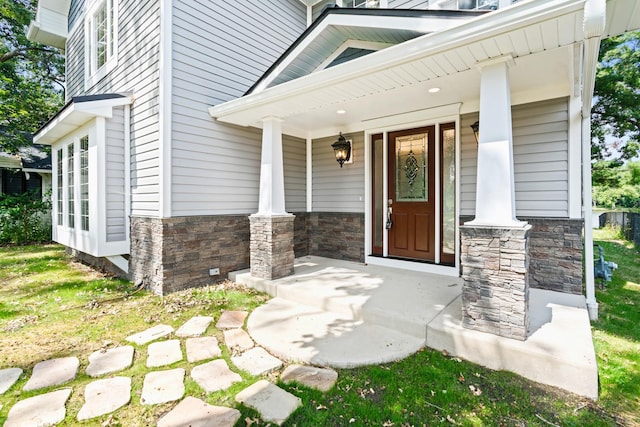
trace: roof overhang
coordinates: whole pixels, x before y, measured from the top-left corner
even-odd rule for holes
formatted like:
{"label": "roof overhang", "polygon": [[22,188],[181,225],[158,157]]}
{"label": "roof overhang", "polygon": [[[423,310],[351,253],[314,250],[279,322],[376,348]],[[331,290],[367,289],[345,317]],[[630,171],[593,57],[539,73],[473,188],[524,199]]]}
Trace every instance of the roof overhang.
{"label": "roof overhang", "polygon": [[133,97],[129,94],[119,94],[107,94],[76,97],[72,98],[52,119],[40,128],[34,135],[33,142],[45,145],[51,145],[64,136],[69,133],[80,127],[90,120],[97,117],[111,118],[113,113],[113,108],[119,106],[128,105],[133,102]]}
{"label": "roof overhang", "polygon": [[37,6],[35,19],[30,24],[27,33],[27,38],[32,41],[64,50],[65,48],[68,30],[68,15],[70,4],[70,0],[39,0]]}
{"label": "roof overhang", "polygon": [[[302,137],[316,137],[364,129],[388,116],[462,103],[461,113],[478,110],[480,75],[476,67],[479,63],[503,55],[511,55],[516,62],[511,74],[512,103],[517,104],[579,93],[585,69],[581,53],[585,35],[585,3],[604,0],[535,0],[520,2],[510,7],[480,16],[455,27],[428,34],[331,68],[316,72],[210,108],[211,116],[222,122],[243,126],[261,127],[263,117],[274,116],[283,119],[283,132]],[[636,0],[609,0],[607,22],[603,34],[614,35],[640,27]],[[431,87],[442,88],[438,93],[428,93]],[[583,99],[590,103],[591,95],[584,92]],[[337,110],[346,110],[348,114],[336,115]]]}

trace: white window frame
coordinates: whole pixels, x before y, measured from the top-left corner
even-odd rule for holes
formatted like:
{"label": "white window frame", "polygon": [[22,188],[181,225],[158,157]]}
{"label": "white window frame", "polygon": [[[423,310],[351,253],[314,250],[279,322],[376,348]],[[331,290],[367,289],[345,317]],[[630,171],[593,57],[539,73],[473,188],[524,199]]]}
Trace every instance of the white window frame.
{"label": "white window frame", "polygon": [[[91,2],[85,15],[85,89],[87,90],[102,79],[117,66],[118,60],[118,0],[96,0]],[[106,59],[103,65],[98,66],[96,31],[97,17],[99,12],[103,7],[106,8],[105,36],[106,40]]]}

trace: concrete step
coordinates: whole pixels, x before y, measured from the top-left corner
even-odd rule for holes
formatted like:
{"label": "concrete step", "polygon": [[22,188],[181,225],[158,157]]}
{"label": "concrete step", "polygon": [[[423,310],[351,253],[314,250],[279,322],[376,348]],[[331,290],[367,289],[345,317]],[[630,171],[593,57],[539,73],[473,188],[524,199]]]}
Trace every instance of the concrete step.
{"label": "concrete step", "polygon": [[425,346],[425,340],[384,327],[359,320],[355,320],[349,316],[327,311],[281,298],[274,298],[252,312],[247,321],[248,332],[257,343],[279,358],[292,362],[340,368],[345,368],[390,362],[405,358]]}
{"label": "concrete step", "polygon": [[248,270],[231,273],[229,279],[279,298],[325,311],[338,314],[343,318],[380,326],[422,339],[426,339],[427,326],[461,291],[460,279],[451,277],[369,265],[337,260],[331,260],[329,265],[325,259],[308,256],[296,260],[294,275],[270,281],[253,277]]}

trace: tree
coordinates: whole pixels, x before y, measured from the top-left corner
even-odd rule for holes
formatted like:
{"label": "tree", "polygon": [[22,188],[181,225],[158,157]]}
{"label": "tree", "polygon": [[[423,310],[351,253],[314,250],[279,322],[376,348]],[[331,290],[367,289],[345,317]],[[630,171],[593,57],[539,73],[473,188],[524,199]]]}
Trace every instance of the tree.
{"label": "tree", "polygon": [[30,143],[30,135],[49,119],[63,105],[64,79],[64,58],[58,49],[31,42],[25,37],[28,26],[35,13],[37,0],[0,0],[0,151],[15,153],[17,149]]}
{"label": "tree", "polygon": [[616,160],[610,160],[608,161],[598,161],[592,164],[593,199],[597,206],[611,208],[636,208],[640,207],[640,162],[635,162],[627,161],[626,163]]}
{"label": "tree", "polygon": [[[640,32],[636,31],[601,41],[599,64],[596,76],[594,95],[595,101],[591,116],[593,141],[592,150],[592,157],[597,160],[612,155],[621,159],[630,159],[638,156],[640,152]],[[615,138],[613,144],[607,144],[606,136]]]}

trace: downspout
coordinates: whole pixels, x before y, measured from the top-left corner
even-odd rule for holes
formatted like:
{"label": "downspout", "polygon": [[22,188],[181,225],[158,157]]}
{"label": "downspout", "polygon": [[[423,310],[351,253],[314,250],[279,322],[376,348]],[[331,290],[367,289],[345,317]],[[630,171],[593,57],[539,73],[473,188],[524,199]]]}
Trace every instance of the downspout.
{"label": "downspout", "polygon": [[595,82],[595,75],[601,38],[604,32],[606,12],[606,0],[585,0],[583,28],[584,36],[584,51],[582,73],[583,82],[582,101],[582,161],[584,229],[585,259],[586,303],[590,319],[594,321],[598,319],[598,305],[595,295],[594,265],[593,254],[593,234],[591,164],[591,126],[590,122],[591,108]]}

